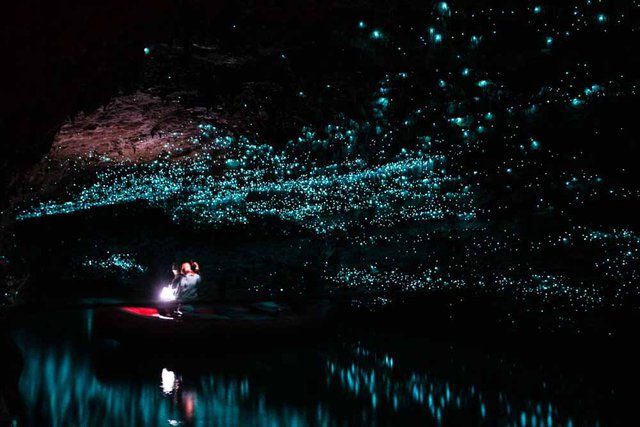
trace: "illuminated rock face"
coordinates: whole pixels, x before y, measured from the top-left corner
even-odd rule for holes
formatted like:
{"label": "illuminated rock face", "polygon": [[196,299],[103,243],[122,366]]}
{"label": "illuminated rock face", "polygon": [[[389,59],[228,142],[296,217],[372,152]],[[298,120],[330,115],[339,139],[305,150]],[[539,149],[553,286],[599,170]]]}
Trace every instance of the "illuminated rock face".
{"label": "illuminated rock face", "polygon": [[178,103],[164,101],[158,97],[145,93],[137,92],[130,95],[115,98],[105,105],[87,114],[82,113],[63,124],[60,130],[55,136],[50,150],[44,159],[30,169],[20,180],[20,186],[24,191],[23,196],[30,197],[34,195],[55,195],[68,191],[67,186],[77,186],[85,176],[110,169],[117,165],[147,164],[160,158],[168,160],[179,161],[195,156],[201,148],[193,143],[202,132],[198,125],[203,121],[211,120],[214,116],[203,108],[186,108]]}
{"label": "illuminated rock face", "polygon": [[48,157],[55,162],[62,162],[72,160],[100,163],[117,162],[127,163],[144,162],[156,159],[163,154],[180,156],[193,150],[191,139],[200,135],[199,123],[207,120],[206,109],[187,109],[177,103],[167,102],[145,93],[138,92],[131,95],[119,97],[89,114],[79,116],[63,125],[54,140]]}

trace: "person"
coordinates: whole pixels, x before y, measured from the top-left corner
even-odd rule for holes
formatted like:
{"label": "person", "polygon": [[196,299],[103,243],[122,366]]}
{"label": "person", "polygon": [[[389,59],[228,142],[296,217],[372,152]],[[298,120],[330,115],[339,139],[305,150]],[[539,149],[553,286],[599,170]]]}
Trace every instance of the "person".
{"label": "person", "polygon": [[[180,274],[176,277],[177,283],[177,297],[179,301],[195,300],[198,296],[198,290],[201,280],[200,275],[193,270],[191,262],[183,262],[180,268]],[[199,266],[195,263],[198,270]]]}
{"label": "person", "polygon": [[180,263],[177,262],[173,262],[172,265],[171,269],[173,274],[174,274],[174,278],[178,276],[180,272]]}
{"label": "person", "polygon": [[175,263],[172,263],[172,272],[174,276],[171,283],[171,286],[177,294],[179,284],[182,277],[181,272],[181,264],[177,262],[173,262]]}
{"label": "person", "polygon": [[190,261],[191,268],[194,273],[198,275],[200,275],[200,268],[199,264],[195,261]]}

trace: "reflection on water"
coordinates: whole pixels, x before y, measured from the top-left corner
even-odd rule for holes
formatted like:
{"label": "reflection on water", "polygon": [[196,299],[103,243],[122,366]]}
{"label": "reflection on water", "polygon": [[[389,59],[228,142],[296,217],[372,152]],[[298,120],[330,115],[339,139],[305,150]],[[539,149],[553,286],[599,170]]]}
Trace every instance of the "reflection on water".
{"label": "reflection on water", "polygon": [[170,394],[178,389],[179,384],[177,380],[174,372],[163,368],[162,373],[162,389],[165,394]]}
{"label": "reflection on water", "polygon": [[344,360],[327,360],[328,383],[362,403],[364,407],[363,418],[369,423],[376,422],[376,411],[381,406],[390,408],[394,411],[405,411],[411,409],[421,411],[438,424],[444,423],[448,417],[455,418],[463,413],[466,420],[476,423],[487,420],[504,425],[538,426],[573,425],[571,417],[560,412],[552,402],[526,399],[512,400],[511,395],[501,392],[488,392],[472,384],[455,384],[436,376],[429,372],[414,371],[410,369],[399,370],[392,355],[380,354],[358,345]]}
{"label": "reflection on water", "polygon": [[[21,346],[26,361],[19,386],[31,424],[56,426],[79,425],[125,425],[148,426],[171,425],[265,425],[300,424],[306,419],[307,413],[292,407],[275,408],[266,404],[266,396],[260,392],[252,393],[248,378],[229,378],[213,375],[204,375],[187,384],[183,384],[179,375],[167,369],[158,372],[157,383],[141,381],[134,375],[125,382],[111,382],[98,379],[88,356],[75,353],[71,345],[65,344],[57,348],[29,346]],[[322,424],[326,424],[325,414],[319,409],[317,421]]]}
{"label": "reflection on water", "polygon": [[[50,335],[39,334],[27,328],[12,333],[25,361],[18,385],[29,425],[124,425],[149,426],[172,425],[402,425],[410,421],[428,425],[474,425],[547,426],[598,425],[597,414],[588,398],[572,399],[571,403],[558,397],[567,392],[566,379],[550,374],[546,377],[537,371],[531,374],[543,391],[518,377],[503,381],[521,368],[514,369],[515,364],[485,357],[481,362],[476,355],[459,352],[454,361],[448,346],[422,343],[396,345],[388,340],[383,344],[370,338],[335,338],[309,348],[310,344],[260,352],[245,351],[233,356],[208,356],[195,359],[165,359],[156,352],[116,349],[92,348],[84,337],[89,316],[83,315],[76,318],[77,336],[61,336],[53,343]],[[484,370],[498,372],[504,378],[487,380]]]}

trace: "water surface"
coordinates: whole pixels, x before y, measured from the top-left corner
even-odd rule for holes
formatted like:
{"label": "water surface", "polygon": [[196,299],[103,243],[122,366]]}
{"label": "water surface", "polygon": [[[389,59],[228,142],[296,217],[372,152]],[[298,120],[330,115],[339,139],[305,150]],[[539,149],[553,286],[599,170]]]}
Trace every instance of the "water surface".
{"label": "water surface", "polygon": [[[599,425],[617,424],[621,419],[619,398],[626,396],[618,375],[621,369],[599,364],[597,373],[591,369],[603,360],[585,353],[571,363],[557,349],[542,343],[528,355],[519,353],[506,343],[498,350],[488,351],[463,339],[431,339],[426,334],[375,332],[339,325],[314,337],[291,337],[283,341],[261,340],[250,346],[221,341],[196,341],[178,348],[167,342],[130,348],[104,339],[93,331],[92,310],[70,312],[44,313],[24,317],[13,324],[9,333],[12,344],[7,346],[15,354],[7,372],[15,373],[16,383],[4,388],[5,401],[10,402],[8,414],[21,425],[127,425],[148,426],[171,425],[397,425],[516,425],[520,426]],[[635,372],[626,365],[625,373]]]}

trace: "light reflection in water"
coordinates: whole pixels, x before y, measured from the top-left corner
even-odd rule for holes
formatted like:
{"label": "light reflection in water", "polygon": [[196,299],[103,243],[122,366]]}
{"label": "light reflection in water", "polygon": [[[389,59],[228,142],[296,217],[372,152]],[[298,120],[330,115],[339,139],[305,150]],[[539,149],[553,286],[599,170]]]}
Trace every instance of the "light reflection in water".
{"label": "light reflection in water", "polygon": [[[241,374],[227,371],[223,361],[208,360],[199,368],[216,369],[216,373],[195,374],[183,372],[179,369],[145,366],[142,373],[135,370],[125,378],[104,378],[96,373],[95,361],[79,345],[68,342],[45,345],[33,339],[16,339],[23,354],[24,364],[19,386],[31,425],[126,425],[147,426],[170,425],[344,425],[354,424],[375,425],[397,424],[408,418],[426,425],[476,424],[530,426],[552,426],[580,424],[597,425],[597,420],[585,419],[584,402],[577,407],[555,402],[553,393],[544,393],[542,398],[526,386],[515,385],[507,390],[478,380],[478,374],[463,369],[464,375],[447,373],[440,368],[414,364],[407,359],[408,353],[382,350],[373,344],[345,344],[345,340],[331,343],[327,351],[321,353],[319,365],[297,358],[294,365],[277,363],[259,356],[247,355],[247,365],[260,364],[268,366],[269,376],[249,370]],[[288,353],[276,353],[276,359],[287,359]],[[124,359],[145,357],[131,352]],[[107,360],[111,370],[118,364],[112,360]],[[419,347],[420,354],[426,354],[428,347]],[[310,378],[317,388],[305,384]]]}
{"label": "light reflection in water", "polygon": [[[128,382],[104,381],[97,378],[89,357],[78,353],[72,345],[62,345],[57,348],[36,345],[18,342],[24,356],[25,362],[19,385],[19,389],[25,404],[30,425],[69,426],[105,425],[140,426],[185,425],[296,425],[307,424],[308,414],[294,407],[271,407],[266,404],[266,397],[260,390],[253,393],[246,378],[230,378],[214,375],[205,375],[186,385],[181,384],[180,376],[166,368],[162,370],[159,383],[145,382],[137,378],[127,378]],[[314,414],[314,423],[328,425],[328,414],[319,407]]]}
{"label": "light reflection in water", "polygon": [[330,358],[326,361],[328,387],[335,389],[346,397],[362,407],[363,418],[367,423],[375,423],[381,407],[392,408],[394,412],[417,410],[437,425],[454,425],[463,413],[465,421],[473,425],[488,421],[492,424],[514,426],[570,426],[575,422],[571,415],[563,412],[551,401],[528,399],[520,399],[501,391],[486,390],[473,384],[459,384],[424,371],[414,371],[408,368],[400,369],[396,364],[393,357],[387,354],[382,354],[357,344],[346,359]]}
{"label": "light reflection in water", "polygon": [[170,394],[177,390],[178,386],[175,374],[173,371],[163,368],[161,376],[162,380],[162,389],[165,394]]}

